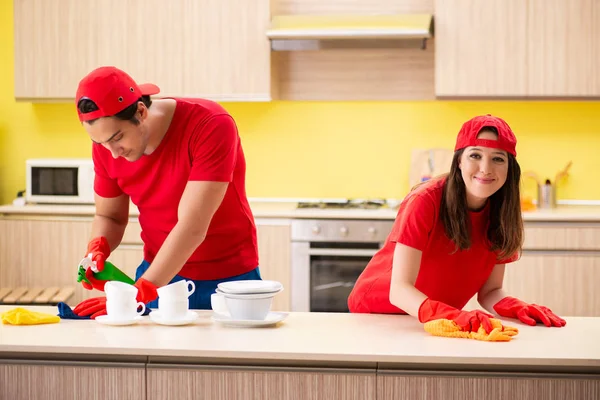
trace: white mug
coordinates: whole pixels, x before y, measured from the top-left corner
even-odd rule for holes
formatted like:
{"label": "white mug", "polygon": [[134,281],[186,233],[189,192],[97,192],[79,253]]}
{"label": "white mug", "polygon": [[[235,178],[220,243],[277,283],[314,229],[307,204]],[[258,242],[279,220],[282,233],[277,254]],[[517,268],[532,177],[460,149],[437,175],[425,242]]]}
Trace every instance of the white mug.
{"label": "white mug", "polygon": [[218,314],[220,314],[229,315],[229,311],[226,304],[224,295],[219,293],[218,293],[215,293],[211,294],[211,307],[214,312]]}
{"label": "white mug", "polygon": [[195,291],[195,285],[193,281],[189,280],[181,280],[159,288],[158,287],[157,291],[159,298],[170,299],[177,299],[181,300],[186,299]]}

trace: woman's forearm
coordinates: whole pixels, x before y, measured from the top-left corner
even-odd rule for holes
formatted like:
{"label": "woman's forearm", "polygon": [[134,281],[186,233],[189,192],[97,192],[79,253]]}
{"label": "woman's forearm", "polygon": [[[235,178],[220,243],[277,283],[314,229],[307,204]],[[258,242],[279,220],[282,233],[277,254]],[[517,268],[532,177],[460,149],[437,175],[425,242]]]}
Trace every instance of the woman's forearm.
{"label": "woman's forearm", "polygon": [[391,286],[390,291],[390,300],[391,304],[401,309],[410,315],[418,318],[418,314],[420,306],[427,298],[426,296],[412,285],[408,284],[402,284],[398,283]]}
{"label": "woman's forearm", "polygon": [[484,309],[493,314],[497,314],[493,308],[496,303],[507,296],[506,292],[502,288],[498,288],[486,293],[485,295],[478,297],[478,302]]}

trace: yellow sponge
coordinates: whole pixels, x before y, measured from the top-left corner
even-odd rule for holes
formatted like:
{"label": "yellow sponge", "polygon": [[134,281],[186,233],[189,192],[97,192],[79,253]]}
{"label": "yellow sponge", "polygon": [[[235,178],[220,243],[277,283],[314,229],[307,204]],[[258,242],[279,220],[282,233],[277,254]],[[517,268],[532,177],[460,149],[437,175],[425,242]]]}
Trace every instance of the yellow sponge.
{"label": "yellow sponge", "polygon": [[518,334],[518,329],[513,327],[503,326],[500,320],[491,318],[490,320],[492,324],[493,330],[488,334],[483,327],[480,327],[477,332],[467,331],[463,331],[454,321],[446,319],[439,319],[430,321],[424,324],[425,331],[435,336],[474,339],[484,341],[510,341],[512,337]]}
{"label": "yellow sponge", "polygon": [[31,311],[21,307],[17,307],[1,314],[0,313],[0,318],[3,324],[22,325],[31,325],[44,324],[57,323],[61,320],[59,316],[39,312]]}

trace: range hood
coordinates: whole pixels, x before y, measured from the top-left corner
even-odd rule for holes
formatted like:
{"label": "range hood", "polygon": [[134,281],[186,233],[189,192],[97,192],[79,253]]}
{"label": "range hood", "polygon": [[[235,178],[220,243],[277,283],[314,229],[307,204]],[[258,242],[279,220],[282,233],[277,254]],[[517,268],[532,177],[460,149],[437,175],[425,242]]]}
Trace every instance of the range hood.
{"label": "range hood", "polygon": [[405,47],[406,43],[416,43],[424,49],[426,40],[433,36],[433,16],[429,14],[380,14],[375,15],[291,15],[273,16],[271,26],[266,34],[271,41],[272,49],[278,51],[286,51],[342,47],[379,47],[400,46]]}

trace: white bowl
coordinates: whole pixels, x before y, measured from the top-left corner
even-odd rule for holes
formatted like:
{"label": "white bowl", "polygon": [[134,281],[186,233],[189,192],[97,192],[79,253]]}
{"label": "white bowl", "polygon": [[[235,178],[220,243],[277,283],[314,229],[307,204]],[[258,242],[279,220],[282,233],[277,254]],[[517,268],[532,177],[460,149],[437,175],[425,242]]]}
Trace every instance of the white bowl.
{"label": "white bowl", "polygon": [[239,296],[231,297],[225,294],[225,303],[231,317],[238,320],[264,320],[270,312],[272,301],[274,296],[258,298],[243,297]]}

